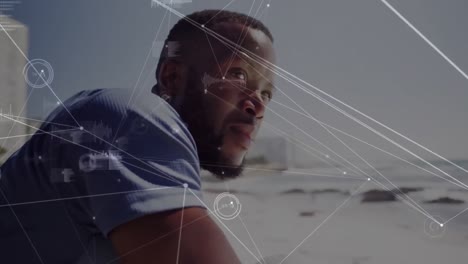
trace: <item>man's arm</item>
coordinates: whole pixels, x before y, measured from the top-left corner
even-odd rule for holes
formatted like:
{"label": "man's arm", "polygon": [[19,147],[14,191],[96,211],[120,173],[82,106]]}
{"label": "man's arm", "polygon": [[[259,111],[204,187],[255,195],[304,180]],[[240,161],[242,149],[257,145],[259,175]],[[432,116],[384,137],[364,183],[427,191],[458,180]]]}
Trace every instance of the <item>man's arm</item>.
{"label": "man's arm", "polygon": [[[217,264],[221,263],[226,264],[239,264],[240,262],[221,229],[217,225],[211,218],[205,209],[198,207],[194,207],[181,210],[175,210],[144,216],[124,224],[114,229],[109,236],[119,257],[121,257],[121,263],[128,264],[169,263],[176,263],[177,259],[179,264]],[[181,220],[183,214],[183,224],[182,232],[180,232]],[[179,237],[181,233],[180,248],[179,250]]]}

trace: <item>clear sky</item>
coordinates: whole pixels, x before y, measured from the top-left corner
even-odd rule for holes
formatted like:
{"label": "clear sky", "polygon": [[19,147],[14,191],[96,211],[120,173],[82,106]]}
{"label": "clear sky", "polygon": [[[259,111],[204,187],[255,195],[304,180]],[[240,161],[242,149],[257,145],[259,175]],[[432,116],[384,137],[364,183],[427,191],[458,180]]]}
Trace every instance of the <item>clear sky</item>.
{"label": "clear sky", "polygon": [[[271,30],[275,38],[279,66],[328,93],[380,121],[447,158],[468,159],[468,80],[464,78],[379,0],[265,0],[254,1],[251,14],[260,18]],[[30,31],[30,48],[28,52],[30,59],[39,58],[47,60],[54,68],[55,78],[51,86],[62,100],[81,90],[108,87],[134,88],[142,71],[136,90],[143,97],[154,83],[154,74],[157,58],[150,56],[145,67],[142,67],[155,39],[163,42],[170,27],[178,18],[168,14],[163,18],[167,11],[162,8],[151,8],[150,0],[87,0],[73,1],[51,0],[25,0],[12,13],[14,18],[27,25]],[[464,71],[468,71],[467,43],[468,39],[468,0],[390,0],[391,4],[397,9]],[[380,139],[292,85],[278,78],[278,86],[307,111],[322,121],[374,144],[394,150]],[[273,103],[272,109],[329,146],[340,148],[314,121],[306,119]],[[46,88],[34,91],[29,103],[29,116],[42,116],[56,100]],[[177,10],[185,14],[198,10],[224,7],[231,0],[194,1]],[[268,122],[312,145],[316,143],[297,129],[269,112]],[[226,9],[249,13],[253,1],[236,0]],[[369,149],[347,138],[343,138],[364,155]],[[285,96],[278,95],[277,101],[297,109]],[[400,140],[389,132],[383,131],[394,139]],[[403,141],[398,141],[409,147],[415,146]],[[269,134],[265,127],[262,134]],[[414,147],[421,155],[425,153]],[[431,159],[435,156],[424,156]]]}

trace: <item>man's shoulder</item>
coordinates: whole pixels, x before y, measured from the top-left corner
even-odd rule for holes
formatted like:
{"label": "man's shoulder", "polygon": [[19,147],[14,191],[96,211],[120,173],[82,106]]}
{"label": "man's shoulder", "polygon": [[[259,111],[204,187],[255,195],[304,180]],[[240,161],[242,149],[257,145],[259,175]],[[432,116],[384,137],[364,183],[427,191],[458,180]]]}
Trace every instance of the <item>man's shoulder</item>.
{"label": "man's shoulder", "polygon": [[[81,127],[89,131],[93,131],[104,127],[108,130],[119,134],[126,133],[147,139],[154,134],[159,134],[161,139],[166,138],[162,134],[172,135],[174,131],[180,131],[179,137],[190,144],[194,145],[195,143],[185,124],[176,110],[160,97],[148,91],[145,95],[131,89],[111,88],[103,88],[105,89],[85,90],[74,95],[65,101],[62,106],[57,107],[47,118],[44,122],[42,129],[47,131],[52,128],[53,124],[61,124],[76,127]],[[150,133],[146,131],[152,131],[156,133]],[[153,136],[151,140],[157,140]],[[141,137],[145,135],[149,137]]]}
{"label": "man's shoulder", "polygon": [[[188,129],[179,114],[173,107],[160,97],[149,92],[145,96],[131,89],[105,88],[107,89],[89,90],[83,91],[68,99],[64,104],[68,111],[60,111],[61,116],[69,114],[68,120],[72,115],[82,127],[87,130],[92,130],[98,127],[105,127],[119,134],[128,133],[128,136],[137,137],[148,141],[161,140],[167,140],[167,137],[175,137],[191,145],[195,148],[195,142]],[[154,135],[160,135],[156,138]]]}
{"label": "man's shoulder", "polygon": [[81,91],[70,98],[63,104],[67,107],[71,108],[88,107],[88,108],[99,107],[103,108],[108,107],[120,112],[124,112],[128,110],[147,109],[153,109],[156,105],[167,109],[168,105],[164,100],[158,96],[149,92],[148,94],[142,95],[137,91],[131,89],[115,88],[102,88],[104,89],[87,90]]}
{"label": "man's shoulder", "polygon": [[131,89],[115,88],[102,88],[104,89],[86,90],[77,93],[65,101],[62,106],[57,107],[48,117],[46,121],[50,122],[59,119],[66,123],[73,123],[74,119],[78,122],[82,119],[83,121],[97,119],[105,119],[109,122],[117,120],[130,114],[134,116],[135,114],[146,118],[150,117],[162,122],[172,120],[179,120],[180,116],[169,104],[160,97],[152,93],[142,94]]}

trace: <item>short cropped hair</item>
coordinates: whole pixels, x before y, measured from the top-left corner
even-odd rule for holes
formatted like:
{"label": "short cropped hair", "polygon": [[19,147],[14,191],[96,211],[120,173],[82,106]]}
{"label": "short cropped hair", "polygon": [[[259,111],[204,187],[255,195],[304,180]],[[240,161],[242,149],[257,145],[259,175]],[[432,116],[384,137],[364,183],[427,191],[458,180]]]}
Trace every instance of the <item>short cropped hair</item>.
{"label": "short cropped hair", "polygon": [[[267,27],[260,21],[250,16],[236,12],[224,10],[202,10],[204,11],[195,12],[182,18],[173,26],[164,42],[164,45],[160,55],[155,74],[157,82],[162,63],[169,57],[170,52],[168,46],[172,43],[176,43],[178,52],[176,53],[184,53],[184,50],[191,46],[186,43],[198,35],[203,36],[204,32],[196,27],[192,24],[194,22],[204,26],[206,28],[213,30],[215,26],[221,23],[234,23],[244,25],[248,27],[262,31],[273,43],[273,36]],[[159,95],[159,88],[157,83],[152,90],[154,93]],[[188,34],[192,38],[187,38]]]}

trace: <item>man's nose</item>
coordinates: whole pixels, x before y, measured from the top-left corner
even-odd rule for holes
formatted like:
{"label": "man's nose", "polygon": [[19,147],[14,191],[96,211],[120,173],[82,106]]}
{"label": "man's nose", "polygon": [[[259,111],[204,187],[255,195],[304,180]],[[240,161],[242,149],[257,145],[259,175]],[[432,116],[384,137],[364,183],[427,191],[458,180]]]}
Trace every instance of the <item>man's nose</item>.
{"label": "man's nose", "polygon": [[260,95],[259,95],[256,90],[254,93],[244,100],[242,109],[244,112],[257,118],[261,118],[263,116],[265,109],[265,107],[261,100]]}

